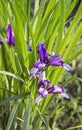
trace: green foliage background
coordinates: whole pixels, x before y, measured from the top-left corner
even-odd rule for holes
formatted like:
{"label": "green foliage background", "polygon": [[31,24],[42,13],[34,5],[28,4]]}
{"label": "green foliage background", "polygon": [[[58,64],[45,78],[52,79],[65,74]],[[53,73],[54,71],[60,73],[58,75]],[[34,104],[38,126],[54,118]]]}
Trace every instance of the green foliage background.
{"label": "green foliage background", "polygon": [[[15,47],[10,47],[5,43],[0,46],[0,130],[65,130],[75,129],[80,130],[82,129],[82,112],[81,108],[82,102],[82,92],[81,94],[82,89],[81,84],[82,80],[80,74],[79,77],[76,74],[76,59],[82,52],[82,37],[81,39],[82,33],[82,1],[80,4],[75,15],[67,20],[73,10],[78,2],[77,0],[41,0],[41,2],[38,0],[34,0],[34,7],[30,0],[0,0],[0,37],[7,37],[5,32],[8,22],[12,25],[14,31],[15,37]],[[29,70],[33,67],[33,63],[37,60],[36,50],[38,45],[42,41],[46,46],[49,53],[52,49],[55,51],[55,54],[60,54],[65,62],[71,64],[75,73],[70,74],[61,68],[51,67],[46,70],[47,72],[47,78],[51,80],[53,84],[59,84],[63,85],[68,92],[71,98],[68,101],[64,99],[57,95],[50,95],[44,99],[38,107],[34,102],[37,95],[37,89],[35,79],[29,77]],[[29,52],[27,49],[27,43],[31,44],[33,51]],[[66,27],[66,23],[70,22],[68,27]],[[80,57],[79,61],[82,63],[82,59]]]}

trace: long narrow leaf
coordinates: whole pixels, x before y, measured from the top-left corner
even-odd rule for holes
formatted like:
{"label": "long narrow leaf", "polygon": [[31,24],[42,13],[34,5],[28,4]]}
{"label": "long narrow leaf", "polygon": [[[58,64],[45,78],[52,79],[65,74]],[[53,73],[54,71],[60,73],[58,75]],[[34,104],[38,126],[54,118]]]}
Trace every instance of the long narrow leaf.
{"label": "long narrow leaf", "polygon": [[27,108],[25,114],[24,121],[23,125],[22,130],[29,130],[29,125],[30,127],[29,121],[30,123],[30,118],[31,106],[31,94],[30,97]]}

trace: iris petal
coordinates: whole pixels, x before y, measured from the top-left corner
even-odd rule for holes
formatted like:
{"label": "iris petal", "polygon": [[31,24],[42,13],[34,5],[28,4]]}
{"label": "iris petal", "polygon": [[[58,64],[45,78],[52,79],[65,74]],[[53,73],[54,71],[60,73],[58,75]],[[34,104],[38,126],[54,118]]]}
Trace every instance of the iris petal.
{"label": "iris petal", "polygon": [[51,94],[49,93],[58,94],[62,94],[65,98],[69,99],[69,95],[68,94],[64,92],[64,88],[62,87],[60,87],[56,85],[53,86],[47,89],[48,93]]}
{"label": "iris petal", "polygon": [[62,94],[65,98],[70,99],[69,95],[66,93],[62,93]]}
{"label": "iris petal", "polygon": [[38,90],[38,94],[42,96],[42,98],[45,98],[48,94],[48,93],[47,89],[40,87]]}
{"label": "iris petal", "polygon": [[62,67],[67,70],[70,71],[72,71],[72,67],[69,65],[65,63],[63,63]]}
{"label": "iris petal", "polygon": [[9,45],[14,45],[15,43],[15,39],[14,34],[12,28],[13,27],[9,24],[8,23],[7,32],[6,30],[8,42]]}
{"label": "iris petal", "polygon": [[53,93],[57,94],[64,93],[64,88],[62,88],[56,85],[53,86],[47,89],[48,91],[48,93]]}
{"label": "iris petal", "polygon": [[61,56],[57,55],[53,56],[49,59],[49,60],[47,64],[48,66],[52,65],[50,66],[61,66],[62,62]]}
{"label": "iris petal", "polygon": [[48,54],[46,50],[46,46],[43,44],[39,44],[38,47],[38,51],[37,51],[41,62],[46,62],[48,59]]}
{"label": "iris petal", "polygon": [[45,70],[41,70],[40,73],[38,80],[37,85],[39,88],[38,84],[39,85],[41,81],[46,79],[45,72]]}

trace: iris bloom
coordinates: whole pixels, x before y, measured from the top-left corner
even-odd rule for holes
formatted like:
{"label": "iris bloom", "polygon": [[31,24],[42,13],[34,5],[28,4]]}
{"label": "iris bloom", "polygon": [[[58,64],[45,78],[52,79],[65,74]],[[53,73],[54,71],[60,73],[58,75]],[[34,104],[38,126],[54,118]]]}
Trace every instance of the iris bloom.
{"label": "iris bloom", "polygon": [[[51,83],[51,81],[47,80],[45,77],[45,72],[43,69],[40,73],[40,75],[38,79],[38,84],[37,85],[38,89],[38,93],[39,97],[38,95],[36,99],[35,98],[35,103],[38,104],[39,104],[40,100],[41,102],[42,100],[43,99],[50,94],[60,94],[64,96],[65,98],[69,99],[69,98],[68,94],[64,92],[64,88],[62,87],[57,86],[59,85],[54,85],[50,87],[49,87]],[[42,78],[41,79],[41,77],[42,77]]]}
{"label": "iris bloom", "polygon": [[40,61],[35,62],[34,64],[34,68],[32,68],[30,72],[30,76],[34,76],[37,71],[44,68],[44,67],[51,66],[59,66],[66,69],[66,70],[71,71],[72,71],[72,70],[71,66],[63,62],[63,61],[60,55],[54,55],[52,50],[50,55],[49,53],[48,55],[46,48],[47,47],[43,44],[39,44],[37,52],[39,56]]}
{"label": "iris bloom", "polygon": [[15,39],[14,34],[12,28],[12,27],[9,23],[6,31],[7,38],[6,38],[1,39],[0,37],[0,42],[1,44],[5,42],[9,44],[10,45],[14,45],[15,43]]}

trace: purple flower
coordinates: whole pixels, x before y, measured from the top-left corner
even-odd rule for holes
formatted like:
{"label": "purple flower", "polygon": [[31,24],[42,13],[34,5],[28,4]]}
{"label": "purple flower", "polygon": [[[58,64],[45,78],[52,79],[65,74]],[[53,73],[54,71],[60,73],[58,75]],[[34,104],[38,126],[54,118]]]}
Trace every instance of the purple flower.
{"label": "purple flower", "polygon": [[[72,71],[72,70],[71,66],[63,62],[63,61],[60,55],[54,55],[54,51],[51,51],[51,54],[48,54],[46,48],[46,46],[45,45],[41,43],[41,44],[38,45],[38,49],[37,52],[39,56],[40,61],[35,62],[34,64],[34,68],[37,68],[39,70],[45,68],[43,67],[54,66],[59,66],[66,69],[66,70],[71,71]],[[34,73],[35,75],[35,72]]]}
{"label": "purple flower", "polygon": [[48,60],[47,66],[60,66],[64,68],[69,71],[73,71],[72,70],[71,66],[63,62],[61,56],[57,55],[53,56],[52,56],[49,61]]}
{"label": "purple flower", "polygon": [[12,27],[9,23],[6,31],[7,37],[8,38],[0,38],[0,44],[4,43],[4,42],[9,44],[10,45],[14,45],[15,43],[15,39],[14,34],[12,28]]}
{"label": "purple flower", "polygon": [[[64,68],[69,71],[72,71],[71,65],[70,67],[69,65],[64,63],[62,60],[61,56],[59,55],[54,55],[54,53],[55,52],[51,51],[51,54],[48,54],[46,50],[46,46],[43,44],[39,44],[38,49],[38,53],[40,60],[39,64],[45,64],[45,66],[59,66]],[[34,67],[38,68],[38,66],[37,62],[34,64]],[[36,63],[37,65],[36,67],[35,65]]]}
{"label": "purple flower", "polygon": [[15,39],[14,34],[12,28],[12,27],[9,23],[6,31],[7,35],[7,41],[9,45],[14,45],[15,43]]}
{"label": "purple flower", "polygon": [[37,52],[39,56],[41,62],[42,62],[46,63],[48,59],[48,54],[46,50],[46,48],[44,44],[39,44],[38,47],[38,51]]}
{"label": "purple flower", "polygon": [[47,88],[47,86],[49,86],[51,82],[50,80],[42,80],[38,83],[37,87],[40,88]]}
{"label": "purple flower", "polygon": [[38,95],[40,95],[35,99],[35,103],[38,104],[39,104],[40,101],[44,98],[50,94],[60,94],[64,96],[65,98],[69,99],[69,98],[68,94],[64,92],[64,88],[62,87],[56,86],[58,85],[54,85],[50,87],[49,87],[51,83],[51,81],[46,79],[45,75],[45,71],[43,70],[42,69],[39,73],[39,76],[37,84],[38,91]]}
{"label": "purple flower", "polygon": [[45,88],[41,87],[38,89],[38,92],[39,96],[35,99],[35,103],[38,104],[39,104],[40,101],[44,98],[50,94],[60,94],[64,96],[65,98],[69,99],[69,98],[68,94],[64,92],[64,88],[62,87],[56,86],[58,85],[54,85],[49,88]]}

